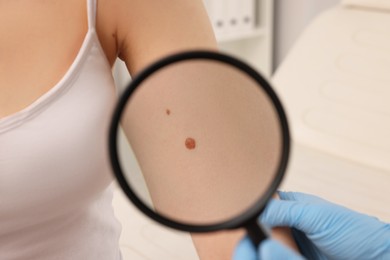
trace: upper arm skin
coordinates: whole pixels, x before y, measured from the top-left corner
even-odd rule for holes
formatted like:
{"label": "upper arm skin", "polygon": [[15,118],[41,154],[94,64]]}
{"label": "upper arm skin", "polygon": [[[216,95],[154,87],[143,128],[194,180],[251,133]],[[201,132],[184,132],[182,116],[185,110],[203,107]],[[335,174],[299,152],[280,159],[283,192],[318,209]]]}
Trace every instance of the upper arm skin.
{"label": "upper arm skin", "polygon": [[99,4],[102,8],[106,8],[105,12],[114,22],[115,30],[117,55],[125,62],[130,73],[133,75],[152,62],[164,56],[180,51],[192,49],[217,49],[217,44],[208,17],[201,0],[101,0]]}
{"label": "upper arm skin", "polygon": [[[134,75],[151,63],[167,55],[184,50],[202,49],[217,50],[217,44],[208,17],[201,0],[98,0],[98,10],[97,29],[101,43],[109,61],[112,65],[118,56],[125,62],[130,74]],[[242,230],[210,235],[199,235],[193,236],[194,243],[201,259],[230,259],[235,246],[242,235]]]}
{"label": "upper arm skin", "polygon": [[[217,44],[208,17],[201,0],[99,0],[97,28],[101,43],[112,66],[117,56],[125,62],[130,74],[134,75],[151,63],[167,55],[186,50],[201,49],[217,50]],[[241,234],[240,235],[218,236],[201,235],[192,237],[200,259],[231,259],[232,251]]]}

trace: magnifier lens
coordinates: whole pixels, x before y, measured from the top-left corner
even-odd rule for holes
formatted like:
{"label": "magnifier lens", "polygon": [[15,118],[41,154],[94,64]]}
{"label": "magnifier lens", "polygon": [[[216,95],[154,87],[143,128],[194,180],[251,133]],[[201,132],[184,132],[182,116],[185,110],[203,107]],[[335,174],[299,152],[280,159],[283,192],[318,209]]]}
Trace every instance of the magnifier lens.
{"label": "magnifier lens", "polygon": [[255,205],[268,191],[277,174],[282,155],[283,136],[278,113],[273,102],[257,81],[241,70],[231,65],[218,61],[203,59],[192,59],[173,63],[158,70],[142,81],[128,98],[120,119],[121,128],[117,143],[120,147],[118,152],[119,162],[128,185],[144,204],[158,214],[177,222],[193,225],[211,225],[235,218]]}

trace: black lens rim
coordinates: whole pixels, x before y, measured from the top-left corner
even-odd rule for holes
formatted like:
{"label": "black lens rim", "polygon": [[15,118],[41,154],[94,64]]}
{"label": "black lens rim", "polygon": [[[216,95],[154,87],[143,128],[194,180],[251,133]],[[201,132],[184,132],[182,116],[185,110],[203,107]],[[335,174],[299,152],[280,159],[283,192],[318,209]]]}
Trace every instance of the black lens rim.
{"label": "black lens rim", "polygon": [[[183,231],[195,233],[199,233],[230,229],[234,229],[240,227],[244,227],[259,216],[267,203],[275,193],[278,187],[282,181],[287,168],[290,149],[290,135],[288,123],[285,111],[279,99],[267,80],[251,67],[242,61],[229,55],[218,52],[206,50],[195,50],[182,52],[168,56],[152,64],[138,74],[128,85],[121,96],[118,102],[113,114],[109,132],[109,152],[113,173],[123,191],[126,195],[139,210],[152,219],[166,226]],[[280,125],[282,130],[282,153],[280,163],[274,180],[266,192],[264,196],[257,200],[253,206],[242,214],[225,221],[218,223],[203,225],[195,225],[190,223],[180,222],[171,219],[157,213],[150,209],[136,194],[128,183],[123,173],[119,160],[117,150],[117,140],[118,128],[122,112],[126,105],[127,101],[140,84],[152,74],[160,69],[173,63],[195,59],[210,60],[225,63],[231,66],[235,67],[248,75],[259,84],[259,87],[263,89],[271,99],[279,116]]]}

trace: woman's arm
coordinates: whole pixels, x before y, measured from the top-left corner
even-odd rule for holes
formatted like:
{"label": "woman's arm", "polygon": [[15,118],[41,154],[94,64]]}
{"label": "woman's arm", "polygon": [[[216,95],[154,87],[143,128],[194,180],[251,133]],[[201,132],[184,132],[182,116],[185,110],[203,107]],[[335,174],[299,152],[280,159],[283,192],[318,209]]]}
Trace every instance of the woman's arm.
{"label": "woman's arm", "polygon": [[[157,1],[147,0],[99,0],[99,11],[104,12],[103,17],[108,21],[101,26],[113,26],[112,36],[115,40],[116,52],[120,58],[124,60],[131,75],[134,75],[151,63],[164,56],[183,50],[204,49],[217,50],[217,44],[203,4],[201,0],[161,0]],[[149,140],[148,145],[138,136],[146,131],[159,131],[155,133],[166,131],[156,120],[154,125],[141,124],[134,127],[133,123],[143,121],[145,110],[141,101],[137,111],[129,123],[131,130],[130,139],[137,141],[132,144],[139,160],[141,160],[143,165],[152,165],[158,167],[159,162],[149,159],[154,156],[141,156],[144,154],[156,156],[170,154],[178,158],[173,164],[180,162],[184,152],[161,144],[159,140]],[[235,245],[242,235],[242,230],[217,234],[193,235],[193,240],[199,255],[201,259],[230,259]],[[148,186],[152,187],[152,199],[156,206],[164,202],[167,195],[153,189],[153,182],[161,185],[161,180],[149,176]],[[157,105],[167,94],[152,90],[146,102],[152,102]],[[175,142],[174,138],[184,133],[189,129],[175,126],[174,133],[166,133],[172,138],[163,142]],[[180,107],[180,97],[170,97]],[[159,167],[159,175],[176,174],[171,172],[162,172]],[[210,156],[204,156],[203,161],[208,163]],[[201,193],[206,198],[211,194]],[[218,103],[217,96],[214,102]],[[167,114],[161,113],[162,117]],[[213,109],[212,104],[209,109]],[[202,136],[197,137],[202,140]],[[160,147],[165,147],[162,151]],[[157,120],[164,120],[163,118]]]}
{"label": "woman's arm", "polygon": [[117,31],[116,33],[119,57],[124,60],[131,75],[133,75],[152,62],[162,57],[179,51],[197,48],[210,49],[217,49],[216,41],[211,27],[209,23],[207,14],[201,0],[112,0],[116,5],[115,13],[117,20]]}

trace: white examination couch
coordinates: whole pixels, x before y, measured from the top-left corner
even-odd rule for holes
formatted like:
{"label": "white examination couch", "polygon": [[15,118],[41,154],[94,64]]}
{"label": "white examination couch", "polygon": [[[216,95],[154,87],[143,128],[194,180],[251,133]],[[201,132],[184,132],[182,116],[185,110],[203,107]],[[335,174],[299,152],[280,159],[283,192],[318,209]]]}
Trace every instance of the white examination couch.
{"label": "white examination couch", "polygon": [[302,191],[316,194],[359,211],[390,221],[390,0],[344,0],[340,4],[317,17],[303,33],[274,75],[273,82],[288,112],[294,144],[288,172],[282,188],[287,190]]}
{"label": "white examination couch", "polygon": [[[390,221],[390,0],[344,0],[342,3],[320,15],[303,33],[274,76],[273,82],[287,111],[293,139],[293,147],[287,174],[281,188],[285,190],[301,191],[315,194],[362,212],[374,215],[386,221]],[[150,259],[193,260],[198,259],[189,236],[162,227],[143,216],[129,203],[120,190],[116,189],[113,203],[117,215],[123,226],[123,231],[120,242],[124,259],[145,260]]]}

